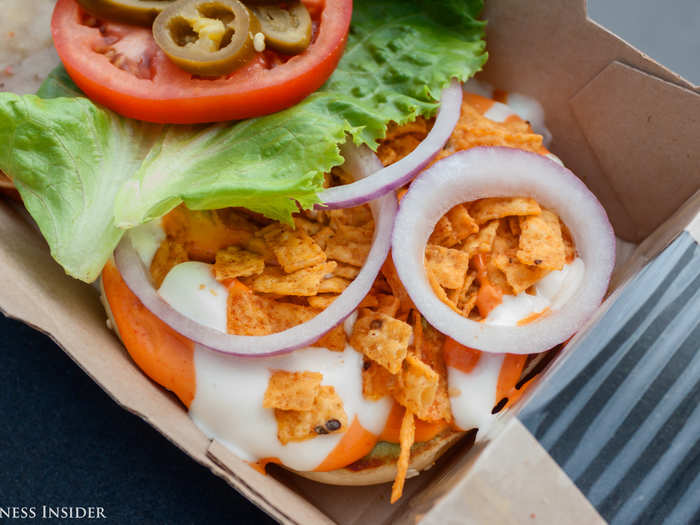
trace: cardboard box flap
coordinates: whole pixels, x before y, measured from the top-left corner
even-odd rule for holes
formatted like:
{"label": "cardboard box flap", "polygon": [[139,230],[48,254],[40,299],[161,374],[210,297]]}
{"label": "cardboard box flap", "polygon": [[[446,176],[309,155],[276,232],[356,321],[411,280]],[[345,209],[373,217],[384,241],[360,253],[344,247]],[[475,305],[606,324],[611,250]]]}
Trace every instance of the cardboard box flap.
{"label": "cardboard box flap", "polygon": [[[493,59],[488,62],[481,78],[503,90],[527,94],[539,100],[544,106],[547,124],[554,138],[551,148],[573,172],[583,179],[604,205],[618,235],[626,240],[638,242],[665,218],[660,212],[652,219],[637,223],[648,201],[633,199],[622,203],[610,169],[625,162],[639,151],[628,151],[613,141],[595,146],[590,144],[570,105],[570,100],[612,63],[618,61],[650,74],[652,79],[641,85],[632,84],[624,94],[632,100],[641,98],[652,83],[666,81],[686,89],[694,109],[700,106],[700,89],[662,66],[586,17],[585,0],[554,0],[546,2],[523,2],[519,0],[493,0],[486,3],[485,17],[489,22],[487,29],[488,50]],[[684,137],[678,128],[669,139],[675,138],[687,145],[673,150],[678,155],[672,171],[663,172],[670,185],[677,185],[687,178],[693,181],[696,188],[700,187],[700,175],[697,158],[687,158],[689,139],[697,135],[697,123],[693,134],[686,128]],[[651,180],[659,175],[655,170],[671,152],[656,151],[644,153],[637,176],[645,180]],[[639,131],[623,118],[617,125],[625,127],[626,133],[636,137]],[[639,112],[653,113],[656,103],[640,105]],[[613,125],[612,117],[599,116],[597,120]],[[607,160],[604,166],[599,161],[599,156]]]}
{"label": "cardboard box flap", "polygon": [[[621,203],[638,228],[637,237],[645,237],[684,203],[700,186],[698,175],[700,168],[700,96],[694,92],[614,60],[570,100],[570,105],[578,123]],[[648,173],[644,184],[638,184],[639,173]]]}
{"label": "cardboard box flap", "polygon": [[451,489],[420,521],[422,525],[440,525],[452,523],[487,524],[570,523],[575,515],[575,523],[583,525],[604,524],[605,522],[562,470],[517,419],[512,418],[499,434],[469,467]]}

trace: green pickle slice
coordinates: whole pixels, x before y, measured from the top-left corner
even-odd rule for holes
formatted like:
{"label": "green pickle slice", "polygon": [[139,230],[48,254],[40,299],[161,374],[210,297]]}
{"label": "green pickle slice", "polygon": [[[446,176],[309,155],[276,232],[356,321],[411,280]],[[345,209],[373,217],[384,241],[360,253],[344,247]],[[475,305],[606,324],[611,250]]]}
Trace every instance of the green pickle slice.
{"label": "green pickle slice", "polygon": [[265,37],[265,45],[277,51],[288,54],[296,54],[301,52],[309,46],[312,34],[312,23],[310,15],[306,7],[300,2],[292,2],[286,9],[275,5],[258,5],[250,7],[251,11],[255,14],[260,23],[261,30]]}
{"label": "green pickle slice", "polygon": [[171,60],[184,70],[196,75],[207,77],[213,77],[225,75],[235,70],[249,60],[254,52],[253,37],[260,29],[260,25],[256,17],[238,0],[179,0],[162,11],[153,24],[153,33],[155,41]]}
{"label": "green pickle slice", "polygon": [[151,26],[156,17],[167,7],[172,4],[175,0],[77,0],[86,12],[96,17],[111,21],[144,26]]}

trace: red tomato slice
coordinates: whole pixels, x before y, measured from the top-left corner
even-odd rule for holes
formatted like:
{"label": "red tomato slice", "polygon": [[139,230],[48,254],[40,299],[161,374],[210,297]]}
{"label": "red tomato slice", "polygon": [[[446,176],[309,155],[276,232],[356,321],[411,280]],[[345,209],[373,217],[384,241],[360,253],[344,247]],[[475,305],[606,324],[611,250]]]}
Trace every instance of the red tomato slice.
{"label": "red tomato slice", "polygon": [[52,35],[57,52],[70,76],[89,98],[125,116],[150,122],[187,124],[241,119],[272,113],[294,105],[321,86],[335,69],[344,49],[352,13],[352,0],[305,0],[314,21],[314,41],[304,52],[288,58],[270,51],[258,53],[249,63],[226,77],[212,80],[197,78],[174,65],[153,41],[151,29],[97,20],[83,11],[75,0],[58,0],[52,17]]}

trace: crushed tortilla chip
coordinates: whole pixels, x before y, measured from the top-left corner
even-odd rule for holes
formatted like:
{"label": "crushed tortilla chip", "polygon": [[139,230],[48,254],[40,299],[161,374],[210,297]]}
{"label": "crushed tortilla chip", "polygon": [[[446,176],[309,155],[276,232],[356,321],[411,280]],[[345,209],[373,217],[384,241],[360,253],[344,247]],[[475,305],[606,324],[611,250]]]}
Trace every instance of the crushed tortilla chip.
{"label": "crushed tortilla chip", "polygon": [[327,434],[345,432],[347,428],[347,415],[343,407],[343,402],[332,386],[321,386],[311,409],[303,411],[274,409],[278,427],[278,439],[284,445],[293,441],[303,441]]}
{"label": "crushed tortilla chip", "polygon": [[247,277],[262,273],[265,265],[263,256],[236,246],[232,246],[218,252],[217,251],[214,267],[215,278],[220,281],[241,277]]}
{"label": "crushed tortilla chip", "polygon": [[447,215],[443,215],[437,222],[429,239],[429,243],[448,247],[452,247],[457,244],[459,240]]}
{"label": "crushed tortilla chip", "polygon": [[415,415],[421,419],[427,416],[428,412],[434,401],[439,382],[439,376],[432,368],[423,362],[418,357],[408,354],[405,359],[395,388],[392,392],[395,400],[400,404],[415,413]]}
{"label": "crushed tortilla chip", "polygon": [[312,307],[317,309],[322,310],[328,307],[338,296],[338,294],[318,294],[320,295],[312,296],[308,297],[308,304]]}
{"label": "crushed tortilla chip", "polygon": [[238,281],[234,281],[229,287],[229,294],[227,300],[227,331],[232,334],[241,335],[267,335],[273,332],[272,325],[267,313],[268,308],[265,299],[257,296],[249,289]]}
{"label": "crushed tortilla chip", "polygon": [[392,295],[386,294],[376,294],[377,302],[377,307],[376,305],[377,312],[383,313],[392,317],[396,316],[399,310],[400,306],[400,302],[398,298]]}
{"label": "crushed tortilla chip", "polygon": [[271,374],[263,400],[263,407],[287,410],[307,411],[312,409],[314,402],[320,391],[321,382],[323,378],[322,374],[317,372],[291,372],[279,370]]}
{"label": "crushed tortilla chip", "polygon": [[459,243],[471,235],[479,231],[479,227],[474,219],[469,214],[466,207],[462,204],[459,204],[448,211],[446,216],[450,221],[454,233]]}
{"label": "crushed tortilla chip", "polygon": [[469,255],[462,251],[431,244],[427,244],[425,251],[426,266],[427,272],[433,274],[440,285],[446,288],[455,289],[461,288],[464,283],[465,276],[469,266]]}
{"label": "crushed tortilla chip", "polygon": [[404,322],[384,314],[365,310],[355,322],[350,340],[351,345],[366,356],[385,367],[392,374],[398,373],[401,369],[402,362],[406,356],[412,332],[411,326]]}
{"label": "crushed tortilla chip", "polygon": [[338,263],[336,267],[333,272],[333,275],[345,279],[351,280],[357,277],[361,269],[357,267],[348,264]]}
{"label": "crushed tortilla chip", "polygon": [[341,352],[345,350],[347,343],[347,338],[343,324],[341,323],[325,334],[310,346],[318,347],[322,347],[332,351],[336,351]]}
{"label": "crushed tortilla chip", "polygon": [[308,306],[286,302],[267,299],[265,303],[265,307],[273,332],[279,332],[293,327],[308,321],[317,315],[320,311]]}
{"label": "crushed tortilla chip", "polygon": [[455,152],[479,146],[501,146],[517,148],[537,153],[542,150],[542,136],[533,132],[528,123],[519,118],[510,117],[504,122],[496,122],[484,116],[472,102],[465,97],[462,104],[460,117],[458,122],[442,151],[438,154],[437,159],[441,159]]}
{"label": "crushed tortilla chip", "polygon": [[511,216],[506,219],[508,227],[512,235],[517,238],[521,234],[520,226],[519,217],[515,216]]}
{"label": "crushed tortilla chip", "polygon": [[373,221],[361,226],[353,226],[342,224],[336,225],[336,235],[341,239],[348,241],[364,244],[372,242],[374,231],[374,225]]}
{"label": "crushed tortilla chip", "polygon": [[468,237],[461,246],[461,250],[465,252],[470,258],[474,255],[480,253],[488,253],[492,250],[493,246],[499,226],[499,221],[493,221],[481,228],[479,232]]}
{"label": "crushed tortilla chip", "polygon": [[340,294],[348,287],[350,283],[348,280],[338,277],[333,277],[322,280],[318,289],[318,293],[329,293]]}
{"label": "crushed tortilla chip", "polygon": [[[504,274],[508,284],[512,288],[514,296],[526,290],[540,280],[549,271],[543,269],[522,264],[517,258],[508,256],[503,254],[499,254],[492,258],[493,264]],[[491,281],[491,275],[489,272],[489,278]],[[493,284],[499,286],[495,282]]]}
{"label": "crushed tortilla chip", "polygon": [[[400,302],[399,312],[408,313],[411,309],[415,309],[414,305],[398,276],[391,254],[389,253],[382,267],[381,272],[385,279],[390,289],[383,292],[390,293],[398,298]],[[377,283],[375,281],[375,289]]]}
{"label": "crushed tortilla chip", "polygon": [[347,240],[338,235],[334,235],[327,240],[325,250],[328,258],[336,261],[358,267],[362,267],[371,248],[371,242],[366,242],[360,243]]}
{"label": "crushed tortilla chip", "polygon": [[451,422],[453,418],[448,390],[447,369],[445,364],[443,348],[445,339],[444,335],[439,332],[426,323],[423,330],[420,359],[427,365],[438,375],[439,379],[433,403],[421,417],[422,420],[430,422],[442,420]]}
{"label": "crushed tortilla chip", "polygon": [[375,362],[365,357],[363,363],[362,377],[363,387],[363,394],[364,398],[374,401],[381,399],[387,396],[391,395],[391,391],[395,378],[387,369]]}
{"label": "crushed tortilla chip", "polygon": [[414,414],[407,408],[403,418],[399,435],[400,437],[400,452],[397,464],[397,473],[392,488],[392,492],[390,502],[393,504],[401,498],[410,461],[411,448],[415,440],[415,421]]}
{"label": "crushed tortilla chip", "polygon": [[379,303],[377,298],[375,294],[369,293],[371,294],[366,295],[357,307],[359,311],[364,308],[377,308]]}
{"label": "crushed tortilla chip", "polygon": [[331,226],[335,230],[337,230],[339,225],[358,226],[363,226],[373,221],[373,215],[368,205],[362,205],[353,207],[330,210],[327,212],[329,216]]}
{"label": "crushed tortilla chip", "polygon": [[260,235],[253,235],[245,245],[246,249],[263,257],[265,263],[269,265],[278,265],[277,259],[270,247]]}
{"label": "crushed tortilla chip", "polygon": [[551,270],[561,270],[566,262],[566,250],[558,217],[550,211],[545,209],[540,215],[521,218],[520,222],[521,234],[519,238],[519,249],[516,256],[522,263],[544,269]]}
{"label": "crushed tortilla chip", "polygon": [[264,235],[265,242],[270,246],[278,261],[286,273],[293,273],[299,270],[320,264],[326,262],[326,255],[321,247],[302,229],[293,230],[287,226],[270,231]]}
{"label": "crushed tortilla chip", "polygon": [[295,228],[301,230],[307,234],[307,235],[312,236],[316,234],[323,228],[323,224],[320,223],[299,215],[296,215],[294,219]]}
{"label": "crushed tortilla chip", "polygon": [[486,198],[475,201],[470,206],[469,212],[478,225],[480,225],[492,220],[510,216],[518,216],[537,215],[542,211],[539,205],[533,198],[517,197],[495,197],[493,198]]}
{"label": "crushed tortilla chip", "polygon": [[167,238],[162,241],[153,258],[150,267],[150,273],[155,289],[159,288],[167,275],[172,268],[181,263],[189,261],[187,251],[182,243],[170,238]]}
{"label": "crushed tortilla chip", "polygon": [[329,226],[325,226],[312,236],[313,240],[324,250],[325,250],[329,239],[335,235],[335,233]]}
{"label": "crushed tortilla chip", "polygon": [[285,274],[280,268],[272,267],[266,267],[264,271],[259,275],[254,277],[251,282],[252,289],[257,292],[297,296],[312,296],[317,294],[322,280],[335,269],[336,263],[331,261],[302,269],[290,274]]}

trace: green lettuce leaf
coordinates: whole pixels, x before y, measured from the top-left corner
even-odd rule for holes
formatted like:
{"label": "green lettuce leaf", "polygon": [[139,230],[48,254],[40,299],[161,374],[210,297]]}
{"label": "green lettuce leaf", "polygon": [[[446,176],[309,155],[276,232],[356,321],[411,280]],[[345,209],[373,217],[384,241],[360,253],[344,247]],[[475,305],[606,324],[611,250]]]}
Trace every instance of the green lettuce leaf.
{"label": "green lettuce leaf", "polygon": [[86,100],[61,67],[49,77],[38,93],[41,98],[0,93],[0,169],[12,176],[29,210],[49,243],[53,256],[71,276],[87,281],[95,280],[125,230],[164,214],[182,202],[196,210],[241,205],[278,220],[289,221],[298,204],[307,209],[317,202],[325,172],[342,162],[338,146],[348,138],[374,148],[391,121],[402,123],[436,113],[440,90],[453,78],[467,80],[485,63],[483,23],[476,20],[483,2],[471,0],[356,0],[346,51],[336,71],[320,90],[292,108],[275,114],[239,122],[204,126],[160,126],[125,119]]}

